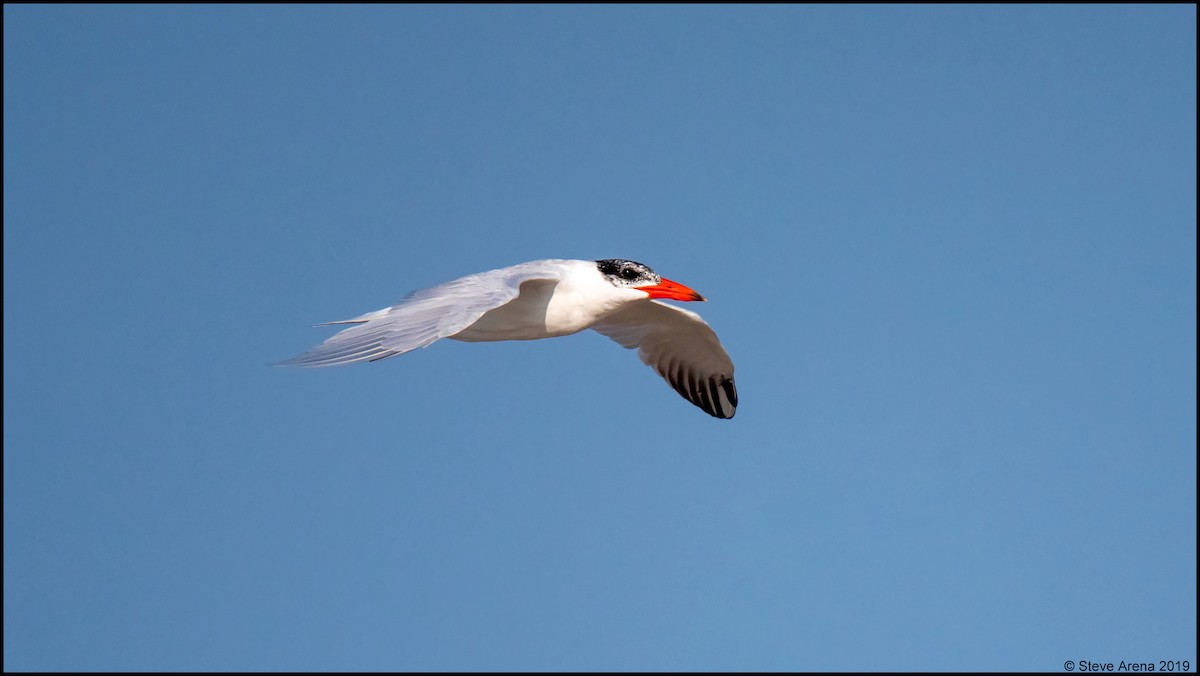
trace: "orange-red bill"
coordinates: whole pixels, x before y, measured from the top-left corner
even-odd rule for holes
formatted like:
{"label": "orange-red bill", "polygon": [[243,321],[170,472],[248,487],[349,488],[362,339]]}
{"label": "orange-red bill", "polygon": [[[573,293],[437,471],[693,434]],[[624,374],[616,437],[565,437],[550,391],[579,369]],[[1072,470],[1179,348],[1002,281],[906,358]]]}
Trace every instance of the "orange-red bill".
{"label": "orange-red bill", "polygon": [[684,301],[705,301],[706,299],[695,291],[688,287],[670,280],[662,278],[660,284],[652,286],[641,286],[636,288],[641,291],[647,292],[651,298],[661,298]]}

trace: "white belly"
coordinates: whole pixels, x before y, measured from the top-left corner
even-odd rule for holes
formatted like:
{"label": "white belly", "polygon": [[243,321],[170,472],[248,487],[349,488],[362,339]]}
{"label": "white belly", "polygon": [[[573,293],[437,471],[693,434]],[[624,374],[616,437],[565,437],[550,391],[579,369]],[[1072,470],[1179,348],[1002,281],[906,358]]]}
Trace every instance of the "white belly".
{"label": "white belly", "polygon": [[[589,327],[600,318],[596,313],[583,310],[569,289],[558,288],[558,282],[539,280],[522,283],[519,297],[508,303],[487,312],[469,327],[449,337],[456,340],[471,342],[481,342],[511,340],[532,340],[573,334]],[[605,308],[604,315],[612,311]]]}

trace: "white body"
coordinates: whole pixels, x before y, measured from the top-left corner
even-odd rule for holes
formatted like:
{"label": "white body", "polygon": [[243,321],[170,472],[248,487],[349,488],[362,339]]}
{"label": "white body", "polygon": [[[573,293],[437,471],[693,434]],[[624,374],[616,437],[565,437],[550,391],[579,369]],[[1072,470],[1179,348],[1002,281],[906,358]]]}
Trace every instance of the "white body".
{"label": "white body", "polygon": [[715,417],[733,418],[737,403],[732,361],[709,326],[695,313],[651,299],[647,292],[601,273],[595,261],[569,260],[541,260],[471,275],[411,294],[396,305],[334,324],[353,324],[312,350],[280,365],[319,367],[381,360],[426,346],[444,337],[469,342],[537,339],[569,335],[591,327],[627,348],[637,348],[642,361],[656,370],[680,394]]}
{"label": "white body", "polygon": [[597,322],[630,302],[646,300],[646,294],[631,288],[616,288],[601,278],[592,261],[544,261],[548,272],[557,267],[561,275],[558,279],[532,279],[520,283],[517,298],[486,312],[473,324],[448,338],[470,342],[481,342],[511,340],[529,340],[569,335],[590,328]]}

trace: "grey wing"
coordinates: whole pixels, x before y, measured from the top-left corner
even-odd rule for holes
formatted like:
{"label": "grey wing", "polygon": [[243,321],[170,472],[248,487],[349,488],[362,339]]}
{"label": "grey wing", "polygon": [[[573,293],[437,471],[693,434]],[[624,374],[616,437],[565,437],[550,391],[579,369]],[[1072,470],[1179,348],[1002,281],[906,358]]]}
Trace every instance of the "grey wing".
{"label": "grey wing", "polygon": [[329,324],[354,324],[305,353],[277,364],[281,366],[324,367],[384,359],[426,346],[442,338],[456,334],[469,326],[485,313],[510,301],[519,295],[521,283],[538,279],[556,281],[560,274],[557,261],[547,260],[527,263],[467,276],[433,287],[411,293],[395,305],[351,319]]}
{"label": "grey wing", "polygon": [[595,324],[592,328],[627,348],[636,348],[641,361],[650,366],[682,396],[714,417],[733,418],[737,403],[733,363],[714,332],[698,314],[666,303],[649,301],[632,303]]}

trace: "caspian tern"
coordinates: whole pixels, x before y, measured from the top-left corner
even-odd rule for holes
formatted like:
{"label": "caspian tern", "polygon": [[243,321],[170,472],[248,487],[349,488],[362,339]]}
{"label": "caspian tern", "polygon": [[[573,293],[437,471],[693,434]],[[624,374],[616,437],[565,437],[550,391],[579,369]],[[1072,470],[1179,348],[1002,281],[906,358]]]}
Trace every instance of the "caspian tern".
{"label": "caspian tern", "polygon": [[321,367],[382,360],[426,346],[442,338],[471,342],[538,339],[568,335],[591,328],[629,349],[637,348],[640,359],[666,380],[680,395],[716,418],[733,418],[737,403],[733,363],[713,331],[698,314],[654,299],[705,301],[702,296],[686,286],[659,276],[644,264],[619,258],[594,261],[553,259],[533,261],[464,277],[410,294],[395,305],[351,319],[321,325],[353,324],[313,349],[277,365]]}

